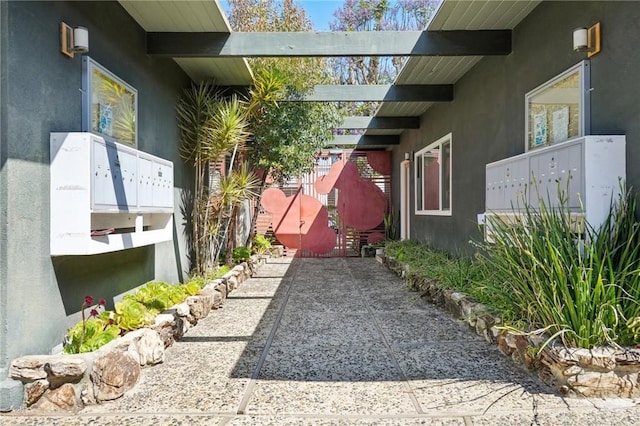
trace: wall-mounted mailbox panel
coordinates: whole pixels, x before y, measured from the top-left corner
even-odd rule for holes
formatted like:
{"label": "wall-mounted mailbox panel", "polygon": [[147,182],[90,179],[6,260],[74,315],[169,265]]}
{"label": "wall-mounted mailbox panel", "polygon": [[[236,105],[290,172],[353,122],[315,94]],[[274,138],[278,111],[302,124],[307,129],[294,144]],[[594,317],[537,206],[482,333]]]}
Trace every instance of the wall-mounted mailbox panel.
{"label": "wall-mounted mailbox panel", "polygon": [[601,224],[607,214],[612,198],[620,194],[620,181],[626,178],[625,157],[625,135],[613,136],[584,136],[561,143],[488,164],[486,168],[486,214],[519,214],[526,204],[535,209],[540,207],[542,201],[549,207],[557,207],[562,202],[573,211],[583,214],[588,223],[595,227]]}
{"label": "wall-mounted mailbox panel", "polygon": [[173,166],[171,162],[114,142],[107,141],[91,133],[52,133],[50,138],[51,164],[51,255],[97,254],[173,240],[172,221],[174,205]]}

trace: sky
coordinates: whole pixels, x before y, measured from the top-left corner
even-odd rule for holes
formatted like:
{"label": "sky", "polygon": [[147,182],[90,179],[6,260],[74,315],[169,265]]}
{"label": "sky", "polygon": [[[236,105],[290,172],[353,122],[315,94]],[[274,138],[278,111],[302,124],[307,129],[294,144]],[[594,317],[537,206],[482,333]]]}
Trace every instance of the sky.
{"label": "sky", "polygon": [[298,0],[298,3],[306,10],[307,14],[312,22],[315,30],[322,31],[329,31],[329,23],[334,20],[333,12],[339,8],[345,3],[341,0]]}
{"label": "sky", "polygon": [[[333,19],[333,12],[339,8],[344,4],[344,0],[298,0],[297,3],[305,9],[314,26],[314,29],[318,31],[329,31],[329,24]],[[229,11],[229,1],[221,0],[220,3],[228,17]]]}

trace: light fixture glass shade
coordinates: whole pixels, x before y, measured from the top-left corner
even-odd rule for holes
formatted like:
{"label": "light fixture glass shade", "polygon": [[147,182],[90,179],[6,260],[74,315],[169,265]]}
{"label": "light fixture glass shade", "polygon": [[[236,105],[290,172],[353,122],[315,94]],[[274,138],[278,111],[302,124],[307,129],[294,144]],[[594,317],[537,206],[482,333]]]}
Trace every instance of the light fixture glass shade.
{"label": "light fixture glass shade", "polygon": [[404,155],[404,159],[406,160],[410,160],[410,154],[409,152],[405,152]]}
{"label": "light fixture glass shade", "polygon": [[573,49],[576,51],[587,51],[589,47],[588,46],[588,32],[587,28],[576,28],[573,32]]}
{"label": "light fixture glass shade", "polygon": [[74,33],[73,38],[74,43],[73,51],[79,53],[85,53],[89,51],[89,36],[88,29],[84,27],[79,26],[79,27],[74,28],[73,33]]}

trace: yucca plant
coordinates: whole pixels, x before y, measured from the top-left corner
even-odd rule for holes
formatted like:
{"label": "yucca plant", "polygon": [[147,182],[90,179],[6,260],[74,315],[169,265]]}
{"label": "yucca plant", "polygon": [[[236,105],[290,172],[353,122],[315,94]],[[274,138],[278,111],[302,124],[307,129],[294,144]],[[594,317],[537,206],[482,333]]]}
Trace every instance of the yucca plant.
{"label": "yucca plant", "polygon": [[183,158],[192,162],[195,168],[194,200],[191,218],[193,255],[192,262],[196,273],[204,275],[215,269],[219,250],[216,237],[222,227],[217,212],[220,207],[216,194],[211,194],[208,179],[210,165],[218,161],[228,153],[243,147],[249,137],[246,104],[236,97],[225,100],[212,84],[202,83],[186,90],[177,107],[178,121],[182,136],[181,149]]}
{"label": "yucca plant", "polygon": [[495,280],[488,290],[511,309],[514,318],[523,319],[530,329],[545,329],[553,336],[559,336],[565,345],[588,348],[605,344],[629,345],[640,342],[632,325],[640,315],[640,246],[639,225],[635,216],[635,200],[629,191],[612,203],[609,215],[597,230],[586,223],[582,232],[576,231],[576,215],[562,201],[559,207],[551,208],[542,199],[538,210],[525,205],[521,222],[509,224],[498,217],[491,217],[492,241],[481,244],[480,258],[487,271]]}

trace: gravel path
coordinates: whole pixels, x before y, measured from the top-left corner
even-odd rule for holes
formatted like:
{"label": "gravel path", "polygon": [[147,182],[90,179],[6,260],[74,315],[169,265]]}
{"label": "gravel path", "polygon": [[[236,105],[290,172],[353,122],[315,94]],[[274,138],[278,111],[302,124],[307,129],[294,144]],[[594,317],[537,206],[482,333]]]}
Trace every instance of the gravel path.
{"label": "gravel path", "polygon": [[439,309],[419,299],[407,290],[403,282],[371,258],[325,259],[271,259],[257,274],[232,293],[223,309],[213,312],[167,350],[164,364],[144,369],[137,387],[116,401],[86,408],[77,414],[53,415],[27,411],[0,415],[1,425],[226,425],[352,425],[615,425],[640,425],[638,401],[623,399],[597,400],[563,398],[517,367],[497,350]]}

